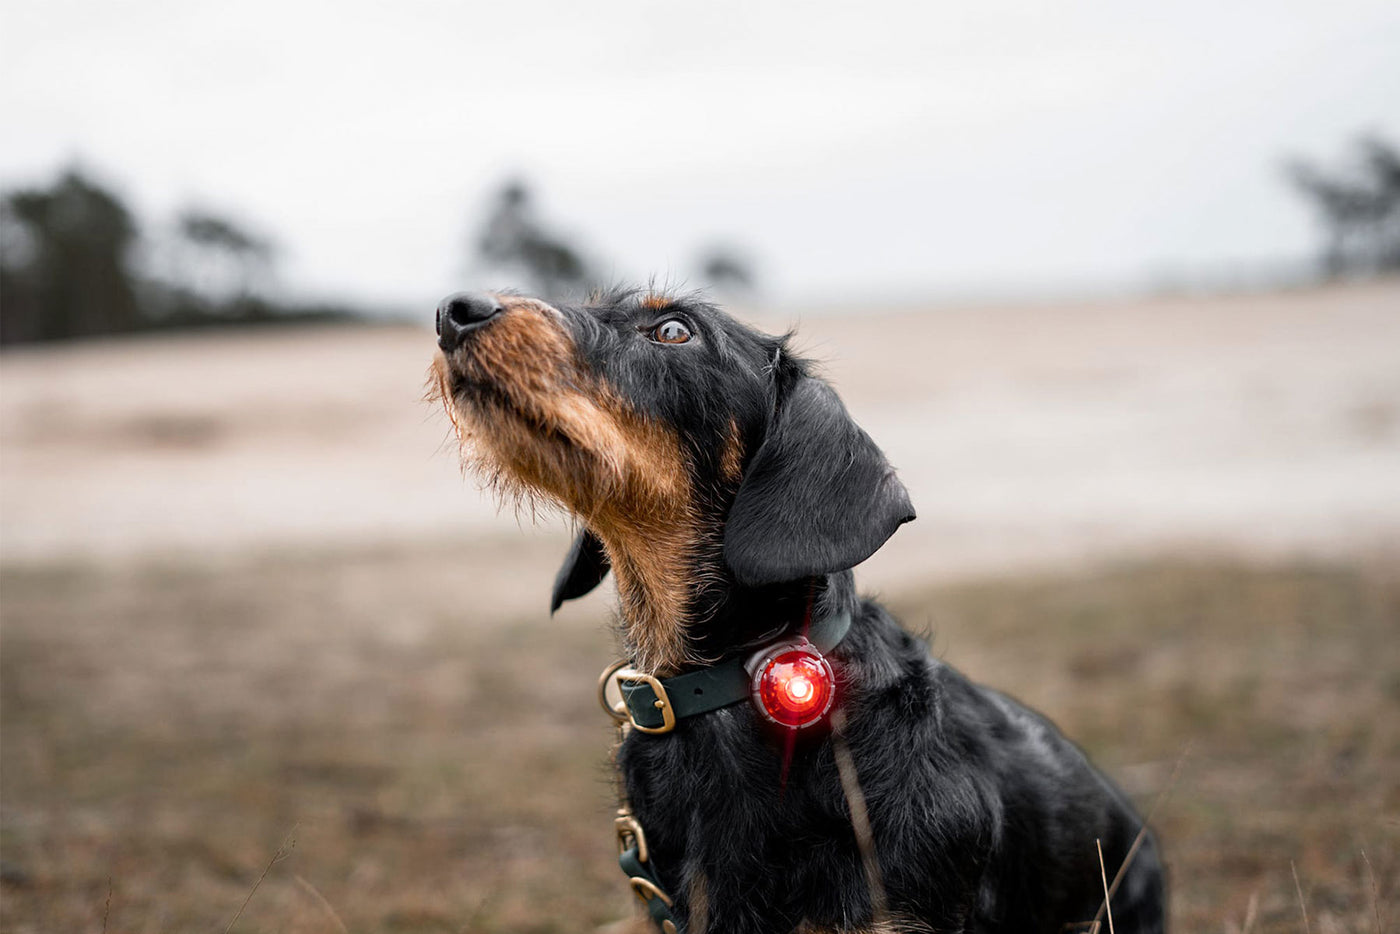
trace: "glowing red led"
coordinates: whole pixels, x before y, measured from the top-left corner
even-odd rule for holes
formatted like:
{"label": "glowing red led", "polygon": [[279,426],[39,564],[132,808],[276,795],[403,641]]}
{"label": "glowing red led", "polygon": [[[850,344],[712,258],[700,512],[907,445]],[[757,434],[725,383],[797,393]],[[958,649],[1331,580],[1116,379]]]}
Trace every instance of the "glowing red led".
{"label": "glowing red led", "polygon": [[835,677],[829,662],[811,647],[792,647],[783,649],[764,660],[755,671],[753,678],[753,697],[760,711],[775,723],[791,728],[803,728],[820,722],[832,705],[835,694]]}

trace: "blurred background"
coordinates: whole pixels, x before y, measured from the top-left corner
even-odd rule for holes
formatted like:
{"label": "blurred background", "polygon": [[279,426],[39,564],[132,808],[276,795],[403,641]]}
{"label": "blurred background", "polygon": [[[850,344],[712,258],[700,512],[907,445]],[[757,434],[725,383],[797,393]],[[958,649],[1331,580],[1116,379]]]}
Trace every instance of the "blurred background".
{"label": "blurred background", "polygon": [[857,574],[950,662],[1046,711],[1155,817],[1168,859],[1176,930],[1300,931],[1388,931],[1400,914],[1400,13],[1392,2],[1177,4],[1146,12],[1107,2],[809,5],[594,3],[3,2],[0,18],[0,927],[7,931],[579,931],[625,917],[633,908],[612,857],[609,723],[590,698],[613,648],[607,591],[547,618],[546,596],[569,531],[563,519],[505,514],[460,471],[446,418],[421,401],[436,300],[461,288],[512,287],[555,298],[618,282],[701,290],[765,330],[792,328],[900,470],[920,514]]}

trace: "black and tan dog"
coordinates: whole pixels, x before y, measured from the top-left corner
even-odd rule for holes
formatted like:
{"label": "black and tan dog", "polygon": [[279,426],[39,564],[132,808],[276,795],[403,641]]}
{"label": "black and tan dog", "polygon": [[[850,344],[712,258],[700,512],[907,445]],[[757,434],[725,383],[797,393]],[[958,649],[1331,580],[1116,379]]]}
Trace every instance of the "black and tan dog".
{"label": "black and tan dog", "polygon": [[[645,828],[642,875],[632,880],[658,925],[694,934],[809,932],[1052,932],[1088,929],[1104,912],[1098,845],[1110,877],[1123,868],[1110,905],[1117,932],[1160,932],[1164,926],[1163,874],[1152,839],[1126,800],[1049,722],[1000,693],[975,685],[934,657],[877,603],[857,596],[851,570],[915,515],[905,490],[878,447],[850,418],[834,391],[778,338],[756,332],[701,301],[618,290],[574,308],[510,295],[454,294],[437,309],[438,348],[431,380],[463,442],[464,456],[506,495],[545,499],[572,512],[583,528],[555,585],[554,604],[590,591],[611,570],[617,579],[622,640],[633,671],[625,680],[632,720],[648,729],[631,731],[617,755],[636,828]],[[835,708],[812,729],[784,729],[744,690],[725,696],[721,681],[756,677],[748,658],[785,639],[827,658],[834,678]],[[707,688],[713,709],[688,710]]]}

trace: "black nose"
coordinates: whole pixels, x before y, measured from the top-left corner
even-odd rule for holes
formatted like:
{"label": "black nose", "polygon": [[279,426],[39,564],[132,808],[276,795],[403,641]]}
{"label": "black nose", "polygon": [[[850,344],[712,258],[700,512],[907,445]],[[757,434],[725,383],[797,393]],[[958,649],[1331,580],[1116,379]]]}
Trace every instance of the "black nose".
{"label": "black nose", "polygon": [[468,332],[485,324],[503,311],[503,307],[494,297],[479,293],[462,292],[451,295],[440,302],[436,314],[436,330],[439,338],[438,343],[443,352],[451,352],[462,344]]}

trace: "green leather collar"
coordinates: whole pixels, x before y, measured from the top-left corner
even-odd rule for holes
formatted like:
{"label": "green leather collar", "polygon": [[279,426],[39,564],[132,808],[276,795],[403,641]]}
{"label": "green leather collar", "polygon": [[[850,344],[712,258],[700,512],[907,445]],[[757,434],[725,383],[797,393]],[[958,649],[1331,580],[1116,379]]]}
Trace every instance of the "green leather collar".
{"label": "green leather collar", "polygon": [[[710,667],[661,680],[624,669],[615,673],[624,704],[634,726],[644,732],[667,733],[678,720],[708,712],[748,699],[751,691],[751,675],[746,666],[755,653],[733,658]],[[820,652],[825,654],[839,645],[853,624],[851,614],[845,611],[812,623],[804,637]],[[791,641],[794,637],[788,636],[772,644]]]}

